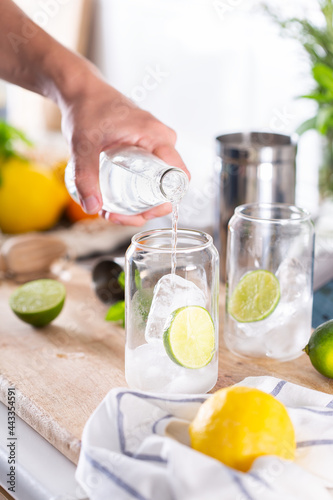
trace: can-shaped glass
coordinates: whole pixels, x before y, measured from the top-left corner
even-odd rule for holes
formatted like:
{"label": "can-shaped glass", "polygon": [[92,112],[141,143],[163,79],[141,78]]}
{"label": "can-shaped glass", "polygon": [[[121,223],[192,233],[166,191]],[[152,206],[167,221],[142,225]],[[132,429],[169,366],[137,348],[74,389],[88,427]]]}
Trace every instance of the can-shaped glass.
{"label": "can-shaped glass", "polygon": [[[129,387],[151,392],[178,393],[203,393],[209,391],[217,382],[218,368],[219,257],[210,235],[200,231],[178,229],[176,251],[174,248],[171,228],[143,232],[134,236],[125,257],[125,326],[126,330],[125,369],[126,380]],[[173,266],[175,273],[170,270]]]}
{"label": "can-shaped glass", "polygon": [[296,358],[302,354],[302,350],[308,342],[311,332],[313,289],[314,227],[308,212],[300,208],[286,204],[268,204],[254,203],[237,207],[229,223],[228,231],[227,258],[226,309],[224,328],[225,343],[230,350],[238,355],[253,357],[267,357],[285,361]]}

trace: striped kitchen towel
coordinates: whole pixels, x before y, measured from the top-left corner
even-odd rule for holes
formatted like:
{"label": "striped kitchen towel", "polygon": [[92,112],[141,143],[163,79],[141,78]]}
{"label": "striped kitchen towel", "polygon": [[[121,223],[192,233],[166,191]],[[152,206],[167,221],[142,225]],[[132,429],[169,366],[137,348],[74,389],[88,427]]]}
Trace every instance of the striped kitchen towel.
{"label": "striped kitchen towel", "polygon": [[271,394],[286,405],[296,431],[297,449],[295,462],[288,462],[273,456],[258,457],[248,473],[239,472],[224,465],[218,461],[189,448],[187,427],[197,412],[200,405],[209,395],[184,395],[150,394],[123,388],[110,391],[89,419],[83,431],[81,452],[76,474],[76,478],[91,500],[257,500],[333,500],[333,396],[312,390],[272,377],[249,377],[237,385],[255,387]]}

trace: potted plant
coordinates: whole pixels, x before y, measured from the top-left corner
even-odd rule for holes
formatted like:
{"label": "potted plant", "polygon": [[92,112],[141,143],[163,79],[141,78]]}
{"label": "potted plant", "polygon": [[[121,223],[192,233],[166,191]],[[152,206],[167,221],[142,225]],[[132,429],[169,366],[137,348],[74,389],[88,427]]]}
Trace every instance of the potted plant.
{"label": "potted plant", "polygon": [[298,40],[309,56],[314,83],[314,87],[311,93],[300,97],[315,101],[317,105],[317,114],[306,121],[296,130],[300,135],[311,129],[317,130],[324,138],[324,147],[322,164],[320,169],[319,182],[320,193],[322,197],[333,196],[333,0],[317,0],[320,13],[317,24],[309,19],[296,17],[287,19],[282,19],[281,15],[267,6],[263,7],[269,14],[281,27],[284,34]]}

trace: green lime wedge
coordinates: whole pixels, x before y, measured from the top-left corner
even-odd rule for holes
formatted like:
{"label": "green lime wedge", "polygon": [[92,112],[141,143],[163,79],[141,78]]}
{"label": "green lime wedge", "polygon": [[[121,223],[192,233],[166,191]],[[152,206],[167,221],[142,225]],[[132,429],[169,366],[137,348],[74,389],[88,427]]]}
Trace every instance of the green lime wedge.
{"label": "green lime wedge", "polygon": [[199,306],[186,306],[176,310],[171,314],[163,335],[164,347],[169,357],[176,363],[187,368],[196,369],[204,367],[212,360],[215,349],[215,328],[211,316],[207,310]]}
{"label": "green lime wedge", "polygon": [[41,327],[47,325],[57,317],[63,307],[66,295],[66,290],[63,284],[57,281],[50,279],[42,279],[29,282],[21,286],[11,294],[9,301],[10,306],[14,313],[23,321],[37,327]]}
{"label": "green lime wedge", "polygon": [[271,272],[264,270],[257,270],[248,273],[240,280],[231,296],[228,306],[228,312],[239,322],[254,322],[262,320],[268,317],[275,309],[280,299],[280,286],[277,277]]}

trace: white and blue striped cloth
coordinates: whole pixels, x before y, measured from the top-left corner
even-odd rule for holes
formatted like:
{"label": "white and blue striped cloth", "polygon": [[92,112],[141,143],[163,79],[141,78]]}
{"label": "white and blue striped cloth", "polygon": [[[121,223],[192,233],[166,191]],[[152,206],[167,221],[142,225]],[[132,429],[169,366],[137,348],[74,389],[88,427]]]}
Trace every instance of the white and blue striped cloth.
{"label": "white and blue striped cloth", "polygon": [[[284,461],[273,456],[267,456],[257,459],[248,473],[238,472],[209,457],[191,449],[184,441],[188,424],[194,417],[200,405],[209,395],[196,396],[186,395],[154,395],[127,389],[111,390],[89,419],[83,432],[81,453],[76,474],[76,478],[91,500],[291,500],[333,500],[333,396],[312,390],[271,377],[251,377],[238,384],[258,388],[273,395],[286,405],[296,431],[297,451],[295,462]],[[178,431],[180,441],[174,438]]]}

